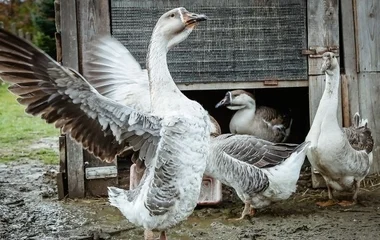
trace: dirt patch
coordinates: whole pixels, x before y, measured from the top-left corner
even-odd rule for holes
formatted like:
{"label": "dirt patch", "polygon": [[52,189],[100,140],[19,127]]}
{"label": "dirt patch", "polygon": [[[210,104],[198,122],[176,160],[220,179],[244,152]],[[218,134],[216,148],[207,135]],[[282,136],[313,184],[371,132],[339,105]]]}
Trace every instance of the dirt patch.
{"label": "dirt patch", "polygon": [[[222,203],[216,207],[198,208],[190,218],[168,232],[170,240],[197,239],[203,240],[218,239],[224,240],[253,239],[378,239],[380,232],[380,190],[375,187],[362,190],[359,196],[360,203],[350,208],[344,208],[337,206],[323,209],[316,206],[315,201],[325,199],[327,193],[322,190],[313,190],[302,187],[298,193],[287,201],[279,203],[258,211],[256,217],[240,221],[232,221],[228,219],[239,217],[243,205],[229,188],[225,188],[223,193],[224,199]],[[47,166],[38,162],[20,161],[8,164],[0,164],[0,239],[142,239],[143,230],[132,225],[117,210],[109,205],[106,199],[90,199],[57,201],[55,175],[57,171],[57,166]],[[344,194],[339,197],[348,199],[351,195]]]}
{"label": "dirt patch", "polygon": [[47,138],[43,138],[39,140],[33,144],[28,147],[32,150],[35,149],[51,149],[58,153],[59,153],[59,145],[58,138],[56,137],[49,137]]}

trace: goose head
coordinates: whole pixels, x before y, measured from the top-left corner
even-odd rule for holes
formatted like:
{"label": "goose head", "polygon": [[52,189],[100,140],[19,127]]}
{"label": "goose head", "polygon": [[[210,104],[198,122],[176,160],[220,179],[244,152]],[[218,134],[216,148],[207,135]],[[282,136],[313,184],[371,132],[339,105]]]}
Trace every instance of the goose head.
{"label": "goose head", "polygon": [[250,93],[243,90],[233,90],[235,91],[230,91],[226,93],[225,97],[218,103],[216,104],[215,108],[222,107],[220,106],[225,106],[229,109],[234,110],[239,110],[245,108],[250,108],[255,107],[255,97]]}
{"label": "goose head", "polygon": [[154,29],[153,34],[157,36],[157,35],[161,36],[160,40],[167,40],[167,46],[168,50],[179,44],[180,42],[184,41],[198,24],[199,22],[207,20],[206,16],[202,14],[191,13],[184,8],[180,7],[171,10],[163,14],[159,19]]}
{"label": "goose head", "polygon": [[335,54],[331,52],[325,52],[322,57],[323,58],[323,62],[322,67],[321,69],[323,73],[325,73],[329,75],[332,75],[334,71],[339,71],[339,64],[337,58]]}

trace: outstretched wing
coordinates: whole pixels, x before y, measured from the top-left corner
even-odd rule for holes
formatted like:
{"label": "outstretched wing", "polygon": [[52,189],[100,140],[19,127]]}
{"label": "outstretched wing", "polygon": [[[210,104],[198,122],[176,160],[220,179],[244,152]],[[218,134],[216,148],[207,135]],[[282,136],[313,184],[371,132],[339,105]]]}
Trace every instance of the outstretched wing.
{"label": "outstretched wing", "polygon": [[81,75],[62,66],[28,42],[0,28],[0,77],[11,84],[9,90],[19,96],[18,100],[20,104],[26,105],[26,112],[33,115],[39,115],[49,123],[55,123],[56,128],[61,128],[96,156],[107,161],[111,161],[129,145],[140,152],[141,159],[151,159],[155,152],[156,147],[160,138],[161,118],[137,111],[133,108],[118,103],[99,94]]}
{"label": "outstretched wing", "polygon": [[143,70],[139,64],[128,50],[117,40],[110,36],[103,36],[103,37],[93,42],[88,52],[86,53],[89,58],[89,61],[85,62],[84,75],[89,83],[102,95],[123,104],[134,107],[137,110],[146,112],[150,112],[149,83],[147,70]]}
{"label": "outstretched wing", "polygon": [[296,149],[299,145],[298,144],[278,143],[274,143],[257,138],[251,135],[244,135],[224,134],[217,137],[212,140],[213,146],[223,152],[227,155],[235,159],[255,166],[261,168],[271,167],[279,164],[288,158]]}

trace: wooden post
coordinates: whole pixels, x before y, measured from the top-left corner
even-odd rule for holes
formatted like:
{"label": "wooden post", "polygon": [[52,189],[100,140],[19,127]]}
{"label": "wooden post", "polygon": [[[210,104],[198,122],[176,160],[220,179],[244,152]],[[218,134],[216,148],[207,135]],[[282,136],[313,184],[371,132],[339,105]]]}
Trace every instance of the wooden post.
{"label": "wooden post", "polygon": [[15,25],[15,23],[11,23],[10,29],[13,34],[17,35],[16,23]]}
{"label": "wooden post", "polygon": [[[79,13],[78,18],[79,25],[78,25],[79,59],[79,67],[82,73],[84,67],[83,63],[87,61],[86,51],[88,50],[89,42],[104,34],[110,34],[110,30],[109,1],[100,1],[82,0],[77,2],[77,12]],[[90,179],[86,179],[85,183],[86,189],[86,194],[96,196],[107,195],[107,186],[114,186],[118,184],[117,177]],[[113,163],[107,163],[99,160],[85,150],[84,156],[86,171],[96,168],[102,169],[100,168],[107,169],[112,168],[117,171],[117,163],[116,158]]]}
{"label": "wooden post", "polygon": [[54,3],[55,19],[56,31],[59,33],[61,33],[61,19],[60,2],[62,1],[58,0],[55,0]]}
{"label": "wooden post", "polygon": [[26,32],[25,34],[25,38],[26,40],[31,42],[32,41],[32,37],[30,32]]}
{"label": "wooden post", "polygon": [[348,82],[347,78],[345,74],[342,74],[341,77],[341,86],[342,104],[343,123],[343,127],[349,127],[351,123],[350,119],[349,98],[349,89]]}
{"label": "wooden post", "polygon": [[343,51],[342,61],[344,66],[345,84],[342,80],[342,86],[347,85],[347,93],[349,97],[348,109],[347,109],[350,120],[356,112],[360,112],[359,105],[358,77],[357,72],[357,57],[355,39],[356,34],[355,27],[354,14],[354,10],[353,1],[345,1],[344,4],[341,1],[341,24]]}
{"label": "wooden post", "polygon": [[380,8],[380,0],[373,0],[361,1],[357,0],[353,2],[356,42],[355,40],[356,48],[357,69],[358,75],[358,84],[359,106],[361,117],[368,120],[368,125],[371,130],[374,139],[373,158],[373,164],[370,173],[380,173],[380,131],[378,126],[380,125],[380,108],[378,107],[380,100],[380,32],[379,27],[380,17],[378,9]]}
{"label": "wooden post", "polygon": [[59,138],[59,152],[60,150],[59,159],[60,160],[59,167],[59,172],[57,175],[57,184],[58,196],[58,200],[62,200],[68,193],[67,184],[67,173],[66,168],[67,170],[66,161],[67,156],[66,151],[66,139],[65,135],[61,135]]}
{"label": "wooden post", "polygon": [[[338,0],[307,0],[308,28],[308,47],[326,47],[339,46],[339,9]],[[308,61],[309,65],[309,101],[310,123],[312,123],[319,104],[320,99],[322,95],[324,87],[324,74],[321,73],[322,58],[314,57],[309,57]],[[312,167],[312,186],[315,188],[326,186],[323,178]],[[341,113],[339,118],[342,119]]]}
{"label": "wooden post", "polygon": [[[77,31],[76,0],[66,0],[61,2],[61,14],[60,12],[62,29],[65,29],[62,33],[62,47],[64,50],[62,53],[62,64],[69,67],[78,70],[79,66],[78,55],[78,36]],[[66,134],[67,179],[68,183],[68,194],[70,198],[80,198],[85,196],[84,175],[84,164],[82,147],[73,140]]]}
{"label": "wooden post", "polygon": [[23,40],[24,38],[24,33],[22,29],[18,29],[17,33],[18,37],[22,38]]}

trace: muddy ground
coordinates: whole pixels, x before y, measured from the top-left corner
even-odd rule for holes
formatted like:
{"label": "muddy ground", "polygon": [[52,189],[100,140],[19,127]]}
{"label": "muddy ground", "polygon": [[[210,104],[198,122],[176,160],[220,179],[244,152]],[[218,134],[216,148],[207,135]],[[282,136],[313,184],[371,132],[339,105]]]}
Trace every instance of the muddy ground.
{"label": "muddy ground", "polygon": [[[231,221],[227,219],[239,217],[243,205],[229,189],[224,190],[224,201],[217,207],[196,209],[193,215],[186,221],[169,231],[169,239],[198,239],[202,240],[217,239],[228,240],[245,239],[380,239],[380,189],[376,185],[362,189],[359,196],[360,204],[347,208],[336,206],[322,209],[316,206],[314,201],[326,198],[326,192],[322,190],[312,190],[301,186],[296,195],[287,201],[279,203],[258,211],[256,217],[240,221]],[[8,164],[0,164],[0,239],[142,239],[143,230],[135,227],[122,217],[118,210],[110,206],[105,199],[66,200],[58,202],[55,178],[58,166],[48,166],[36,161],[32,162],[26,159]],[[344,194],[341,198],[347,198],[351,195]]]}

